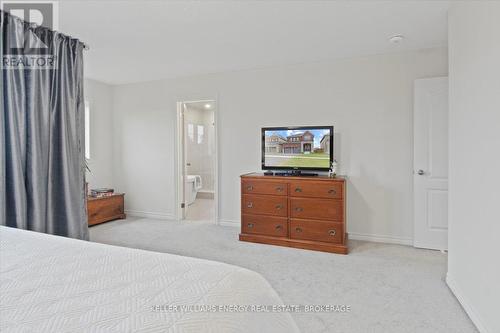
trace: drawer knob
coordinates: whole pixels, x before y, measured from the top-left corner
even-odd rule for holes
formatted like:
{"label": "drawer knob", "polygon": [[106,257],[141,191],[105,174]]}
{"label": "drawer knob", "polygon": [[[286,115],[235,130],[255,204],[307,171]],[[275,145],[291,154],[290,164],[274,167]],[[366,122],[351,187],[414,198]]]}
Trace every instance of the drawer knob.
{"label": "drawer knob", "polygon": [[249,191],[252,191],[253,190],[253,186],[251,185],[249,185],[245,188]]}
{"label": "drawer knob", "polygon": [[249,228],[253,228],[254,226],[254,224],[252,223],[248,223],[247,226]]}
{"label": "drawer knob", "polygon": [[296,227],[295,230],[297,232],[302,232],[302,229],[300,227]]}
{"label": "drawer knob", "polygon": [[247,208],[253,208],[253,204],[254,203],[250,202],[247,204]]}
{"label": "drawer knob", "polygon": [[336,190],[335,189],[331,189],[327,192],[330,194],[336,195],[334,194],[336,194]]}
{"label": "drawer knob", "polygon": [[336,235],[336,230],[334,229],[330,230],[329,231],[329,235],[333,237],[334,236]]}
{"label": "drawer knob", "polygon": [[276,230],[281,230],[282,228],[282,226],[280,225],[276,225],[275,229],[276,227]]}
{"label": "drawer knob", "polygon": [[276,191],[281,192],[283,191],[283,187],[279,186],[277,188],[276,186]]}
{"label": "drawer knob", "polygon": [[295,190],[295,192],[302,192],[302,189],[300,187],[296,187]]}
{"label": "drawer knob", "polygon": [[297,207],[296,206],[295,211],[300,212],[304,211],[303,210],[303,208],[301,207]]}
{"label": "drawer knob", "polygon": [[281,204],[277,204],[276,206],[276,210],[277,209],[279,210],[283,208],[283,205]]}

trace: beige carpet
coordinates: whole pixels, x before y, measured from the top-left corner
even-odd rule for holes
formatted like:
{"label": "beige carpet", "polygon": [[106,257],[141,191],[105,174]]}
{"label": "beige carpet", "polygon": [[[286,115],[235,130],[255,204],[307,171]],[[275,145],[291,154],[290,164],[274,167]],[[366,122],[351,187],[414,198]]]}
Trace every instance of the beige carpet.
{"label": "beige carpet", "polygon": [[348,313],[295,313],[293,317],[303,332],[375,333],[405,332],[440,333],[469,333],[477,331],[444,282],[446,271],[446,254],[434,251],[420,250],[411,247],[355,241],[350,242],[351,253],[347,256],[241,242],[237,240],[238,228],[222,227],[200,221],[182,222],[132,218],[95,226],[90,229],[90,237],[92,241],[214,260],[245,267],[260,273],[271,283],[286,304],[295,305],[312,305],[316,304],[349,305],[352,310]]}

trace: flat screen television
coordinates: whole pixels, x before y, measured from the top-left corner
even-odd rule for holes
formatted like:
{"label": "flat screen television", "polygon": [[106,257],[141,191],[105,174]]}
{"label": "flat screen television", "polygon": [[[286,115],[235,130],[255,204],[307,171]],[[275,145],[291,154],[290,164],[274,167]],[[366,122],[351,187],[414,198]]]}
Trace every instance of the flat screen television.
{"label": "flat screen television", "polygon": [[262,170],[288,170],[321,171],[328,171],[333,160],[333,126],[305,126],[303,127],[267,127],[261,129],[262,136]]}

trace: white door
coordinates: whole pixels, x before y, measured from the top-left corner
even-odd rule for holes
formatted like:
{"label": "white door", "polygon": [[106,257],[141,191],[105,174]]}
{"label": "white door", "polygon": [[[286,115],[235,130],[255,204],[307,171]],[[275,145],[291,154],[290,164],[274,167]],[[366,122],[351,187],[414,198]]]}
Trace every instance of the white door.
{"label": "white door", "polygon": [[414,247],[442,250],[447,250],[448,214],[448,77],[440,77],[439,78],[421,79],[415,81],[414,92]]}

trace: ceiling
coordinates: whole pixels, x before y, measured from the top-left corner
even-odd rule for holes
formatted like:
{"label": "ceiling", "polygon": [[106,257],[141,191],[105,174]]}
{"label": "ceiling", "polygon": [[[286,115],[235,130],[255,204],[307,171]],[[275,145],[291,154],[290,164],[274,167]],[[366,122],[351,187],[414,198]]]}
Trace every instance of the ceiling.
{"label": "ceiling", "polygon": [[[60,31],[79,38],[91,47],[86,53],[86,77],[113,84],[119,84],[168,78],[311,62],[326,61],[334,59],[442,46],[447,45],[447,13],[451,1],[213,1],[77,1],[65,0],[60,3]],[[388,38],[397,34],[405,35],[404,41],[398,44],[388,43]]]}

